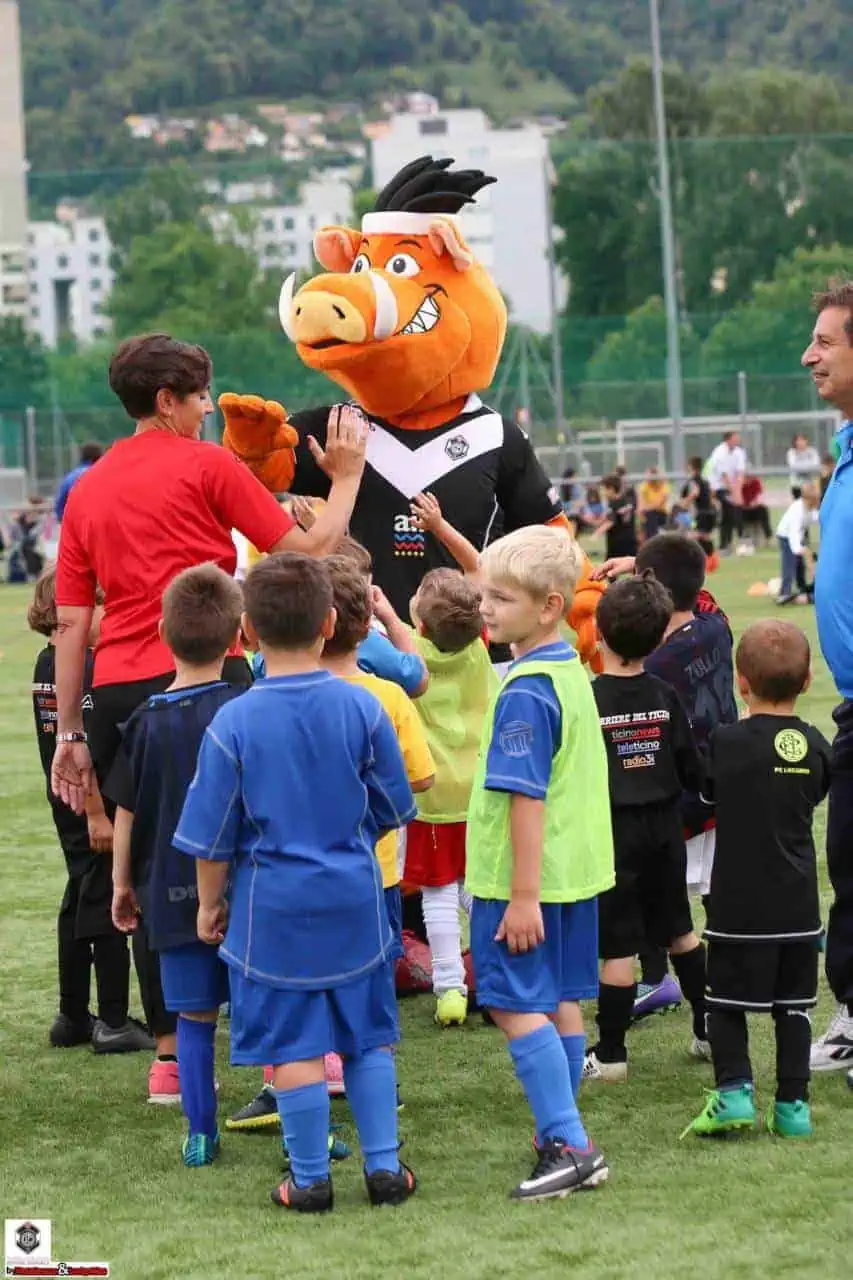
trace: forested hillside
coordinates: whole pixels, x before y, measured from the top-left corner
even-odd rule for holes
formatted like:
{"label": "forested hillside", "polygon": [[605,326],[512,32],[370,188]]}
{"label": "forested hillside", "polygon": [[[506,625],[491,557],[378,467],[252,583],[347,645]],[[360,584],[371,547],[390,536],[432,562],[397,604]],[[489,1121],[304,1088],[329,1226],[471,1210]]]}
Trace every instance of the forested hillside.
{"label": "forested hillside", "polygon": [[[24,0],[22,7],[29,157],[34,170],[118,167],[131,163],[122,119],[128,112],[199,111],[227,104],[250,109],[252,101],[343,100],[374,104],[387,89],[424,88],[448,103],[481,105],[497,116],[532,111],[583,112],[585,91],[617,70],[628,56],[648,49],[648,7],[642,0],[335,0],[71,0]],[[844,0],[669,0],[662,5],[664,40],[668,56],[695,73],[775,63],[847,75],[843,24],[853,6]]]}

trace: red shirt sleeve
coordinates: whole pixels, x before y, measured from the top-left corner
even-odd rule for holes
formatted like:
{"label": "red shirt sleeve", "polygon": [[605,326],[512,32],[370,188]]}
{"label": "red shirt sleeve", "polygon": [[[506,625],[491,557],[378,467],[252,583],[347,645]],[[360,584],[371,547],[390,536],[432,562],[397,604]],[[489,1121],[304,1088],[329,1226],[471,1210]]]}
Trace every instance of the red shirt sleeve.
{"label": "red shirt sleeve", "polygon": [[295,525],[295,521],[282,509],[275,498],[252,473],[246,465],[219,446],[210,446],[205,471],[206,488],[211,503],[224,524],[239,531],[261,552],[266,553]]}
{"label": "red shirt sleeve", "polygon": [[65,510],[61,528],[57,561],[56,588],[56,602],[58,606],[94,607],[97,580],[81,535],[79,504],[74,502],[73,489]]}

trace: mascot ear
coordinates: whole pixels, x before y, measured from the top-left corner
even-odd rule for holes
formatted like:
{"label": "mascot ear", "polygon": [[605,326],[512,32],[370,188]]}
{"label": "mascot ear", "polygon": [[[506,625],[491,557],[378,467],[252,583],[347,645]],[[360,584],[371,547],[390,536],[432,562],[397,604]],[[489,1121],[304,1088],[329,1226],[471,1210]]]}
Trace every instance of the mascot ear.
{"label": "mascot ear", "polygon": [[457,227],[449,221],[437,216],[430,224],[427,233],[431,247],[438,257],[445,252],[449,255],[455,268],[459,271],[465,271],[473,265],[474,259],[473,255],[465,243]]}
{"label": "mascot ear", "polygon": [[314,254],[318,261],[326,270],[337,273],[348,273],[356,257],[361,238],[360,232],[344,226],[324,226],[315,233],[313,242]]}

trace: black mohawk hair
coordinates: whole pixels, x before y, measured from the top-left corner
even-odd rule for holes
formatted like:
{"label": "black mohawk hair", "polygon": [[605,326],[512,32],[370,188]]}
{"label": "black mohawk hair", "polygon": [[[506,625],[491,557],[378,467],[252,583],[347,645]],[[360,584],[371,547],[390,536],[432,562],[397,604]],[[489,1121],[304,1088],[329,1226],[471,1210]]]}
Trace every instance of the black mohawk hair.
{"label": "black mohawk hair", "polygon": [[434,160],[432,156],[423,156],[403,167],[377,195],[374,212],[411,212],[456,214],[466,205],[474,203],[475,193],[498,180],[479,170],[452,170],[453,159]]}

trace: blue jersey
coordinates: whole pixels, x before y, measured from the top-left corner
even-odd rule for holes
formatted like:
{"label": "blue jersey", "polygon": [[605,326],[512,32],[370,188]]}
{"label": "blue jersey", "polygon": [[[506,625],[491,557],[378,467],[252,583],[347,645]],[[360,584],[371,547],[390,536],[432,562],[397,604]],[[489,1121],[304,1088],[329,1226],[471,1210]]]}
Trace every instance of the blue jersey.
{"label": "blue jersey", "polygon": [[221,707],[241,694],[243,689],[221,682],[155,695],[134,712],[124,729],[121,747],[104,789],[105,796],[134,815],[131,843],[132,880],[142,912],[150,947],[157,950],[197,941],[197,895],[195,867],[173,849],[172,840],[195,771],[199,750],[205,731]]}
{"label": "blue jersey", "polygon": [[[559,701],[550,678],[542,674],[517,677],[500,695],[495,709],[494,730],[488,752],[485,785],[486,790],[510,792],[544,800],[551,777],[553,758],[561,744],[562,715]],[[562,642],[536,648],[516,661],[512,670],[522,669],[525,661],[567,661],[577,656],[571,646]]]}
{"label": "blue jersey", "polygon": [[[738,714],[734,693],[731,631],[722,613],[699,612],[687,623],[673,632],[644,662],[644,669],[673,687],[687,711],[696,744],[702,753],[707,753],[711,736],[719,725],[737,723]],[[696,793],[685,793],[682,806],[684,824],[689,835],[699,834],[713,813]]]}
{"label": "blue jersey", "polygon": [[394,727],[377,699],[368,690],[321,671],[294,676],[266,678],[219,712],[206,734],[174,843],[190,857],[231,863],[231,886],[227,932],[219,955],[247,978],[282,989],[319,991],[357,980],[390,958],[393,944],[384,902],[382,876],[374,851],[378,833],[407,824],[417,815]]}

